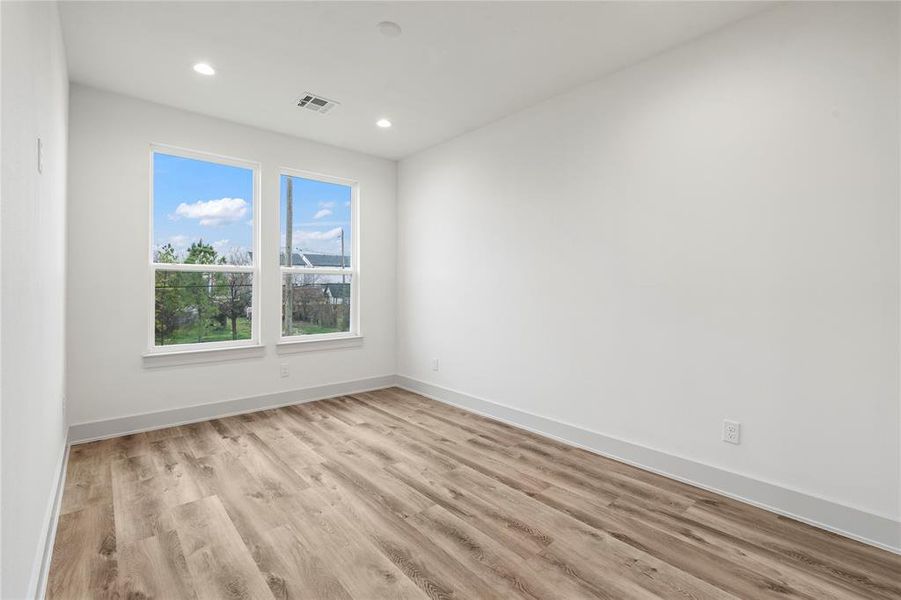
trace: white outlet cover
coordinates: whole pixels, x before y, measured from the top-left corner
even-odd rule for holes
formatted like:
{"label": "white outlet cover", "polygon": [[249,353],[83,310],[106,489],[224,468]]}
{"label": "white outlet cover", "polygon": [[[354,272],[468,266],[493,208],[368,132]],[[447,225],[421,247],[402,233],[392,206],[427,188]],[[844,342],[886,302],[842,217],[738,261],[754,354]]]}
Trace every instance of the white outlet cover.
{"label": "white outlet cover", "polygon": [[289,376],[289,369],[287,364],[281,364],[280,367],[280,376],[284,378]]}
{"label": "white outlet cover", "polygon": [[733,444],[740,444],[741,438],[741,423],[730,420],[724,420],[723,424],[722,441]]}

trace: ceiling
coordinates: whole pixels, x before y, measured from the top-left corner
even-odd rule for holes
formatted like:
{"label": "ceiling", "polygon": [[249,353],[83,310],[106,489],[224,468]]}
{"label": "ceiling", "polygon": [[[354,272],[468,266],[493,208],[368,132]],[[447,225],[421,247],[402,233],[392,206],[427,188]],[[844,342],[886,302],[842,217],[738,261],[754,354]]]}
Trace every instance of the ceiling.
{"label": "ceiling", "polygon": [[[66,2],[59,4],[72,81],[234,121],[389,158],[398,159],[458,135],[768,7],[760,2]],[[341,104],[325,116],[294,106],[303,92],[315,92]],[[386,37],[376,26],[386,20],[397,22],[404,31],[399,37]],[[216,76],[206,77],[193,72],[192,65],[202,60],[217,68]],[[375,122],[385,116],[394,123],[390,130],[376,127]]]}

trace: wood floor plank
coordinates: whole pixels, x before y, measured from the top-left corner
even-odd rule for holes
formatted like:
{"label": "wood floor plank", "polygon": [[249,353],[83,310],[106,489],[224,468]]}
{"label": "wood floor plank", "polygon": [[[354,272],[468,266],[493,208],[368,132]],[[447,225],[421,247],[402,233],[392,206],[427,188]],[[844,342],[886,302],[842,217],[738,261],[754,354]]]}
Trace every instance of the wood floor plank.
{"label": "wood floor plank", "polygon": [[466,487],[448,479],[446,475],[431,470],[423,471],[412,469],[407,465],[399,464],[387,469],[390,473],[421,494],[505,545],[524,559],[532,558],[553,542],[553,531],[540,529],[526,520],[524,515],[505,510],[501,507],[470,492]]}
{"label": "wood floor plank", "polygon": [[457,557],[469,568],[494,587],[512,597],[536,600],[544,598],[562,598],[561,592],[549,586],[526,566],[520,557],[496,540],[452,514],[440,505],[435,505],[413,516],[411,523],[431,540],[453,556]]}
{"label": "wood floor plank", "polygon": [[314,466],[324,461],[323,457],[306,444],[301,441],[294,433],[296,425],[288,422],[276,429],[256,432],[256,435],[296,473],[304,477],[305,468]]}
{"label": "wood floor plank", "polygon": [[[722,590],[717,591],[701,578],[692,577],[682,566],[657,556],[639,544],[633,544],[606,520],[606,514],[598,509],[590,513],[597,516],[597,523],[591,525],[579,520],[576,511],[562,511],[543,502],[541,494],[532,497],[514,490],[498,487],[478,472],[463,468],[448,473],[448,477],[487,501],[493,499],[498,505],[515,514],[528,515],[527,523],[539,530],[553,532],[551,545],[540,553],[552,563],[561,568],[587,571],[581,579],[591,582],[593,573],[602,569],[611,575],[607,578],[619,585],[622,597],[641,597],[646,592],[639,592],[636,587],[647,587],[657,594],[675,597],[688,593],[696,597],[726,597]],[[577,498],[578,506],[582,508],[581,497],[568,494],[568,498]],[[661,536],[656,542],[672,542]],[[586,556],[592,558],[590,563],[584,562]],[[647,573],[653,573],[656,578],[650,579]],[[660,583],[650,587],[651,582]],[[601,523],[607,527],[596,527]]]}
{"label": "wood floor plank", "polygon": [[84,444],[71,447],[60,511],[61,515],[73,512],[95,505],[102,505],[111,504],[113,500],[113,493],[111,475],[111,461],[104,452],[93,444]]}
{"label": "wood floor plank", "polygon": [[396,513],[386,509],[391,503],[385,501],[385,495],[375,494],[343,477],[345,473],[338,471],[329,471],[329,475],[335,476],[343,492],[341,500],[334,508],[363,532],[376,547],[432,600],[455,598],[504,598],[502,590],[494,589],[483,582],[478,576],[441,548],[429,542],[428,538]]}
{"label": "wood floor plank", "polygon": [[221,442],[221,435],[213,426],[209,421],[184,425],[179,428],[181,433],[185,438],[190,449],[193,455],[198,458],[215,455],[223,450],[223,446]]}
{"label": "wood floor plank", "polygon": [[189,460],[180,463],[172,464],[160,469],[155,477],[158,487],[158,493],[162,496],[164,506],[172,507],[199,499],[207,494],[192,475],[188,468]]}
{"label": "wood floor plank", "polygon": [[393,514],[403,519],[431,506],[433,502],[413,489],[401,484],[395,479],[375,466],[361,469],[356,467],[350,459],[335,457],[322,464],[322,469],[343,483],[345,488],[353,491],[358,494],[379,505],[380,509]]}
{"label": "wood floor plank", "polygon": [[275,489],[263,485],[244,466],[237,458],[227,451],[217,455],[205,457],[190,465],[189,470],[207,497],[214,496],[221,502],[232,523],[245,545],[252,549],[262,534],[289,521],[281,507],[280,499],[296,493],[286,486],[282,486]]}
{"label": "wood floor plank", "polygon": [[281,500],[291,506],[287,511],[291,518],[293,531],[321,556],[324,562],[332,567],[331,571],[354,598],[388,598],[400,600],[422,600],[429,597],[371,542],[367,535],[343,515],[334,510],[333,506],[322,497],[315,486],[300,494]]}
{"label": "wood floor plank", "polygon": [[178,536],[174,531],[166,531],[157,536],[145,538],[126,544],[120,544],[118,548],[118,577],[120,597],[128,599],[147,599],[196,600],[196,594]]}
{"label": "wood floor plank", "polygon": [[169,508],[166,504],[158,480],[152,477],[145,479],[132,479],[116,474],[114,466],[113,484],[114,492],[114,505],[116,516],[116,535],[118,543],[128,543],[157,535],[162,529],[161,521],[166,517]]}
{"label": "wood floor plank", "polygon": [[610,479],[612,484],[620,485],[624,482],[630,482],[634,485],[644,484],[692,501],[708,498],[709,494],[703,490],[657,474],[640,470],[620,462],[591,453],[583,449],[564,445],[554,440],[548,440],[544,444],[532,441],[518,443],[515,448],[522,451],[525,459],[541,460],[555,464],[561,467],[603,479]]}
{"label": "wood floor plank", "polygon": [[48,582],[47,596],[49,600],[88,598],[116,598],[118,591],[116,542],[113,504],[93,504],[77,511],[61,515],[54,544],[52,574]]}
{"label": "wood floor plank", "polygon": [[181,435],[178,425],[174,427],[169,427],[151,430],[143,433],[150,443]]}
{"label": "wood floor plank", "polygon": [[149,454],[158,472],[163,471],[176,464],[182,463],[188,460],[195,458],[191,450],[186,437],[179,435],[173,435],[154,440],[149,442]]}
{"label": "wood floor plank", "polygon": [[433,448],[447,457],[457,462],[481,473],[511,488],[530,494],[534,494],[547,487],[551,483],[530,473],[509,461],[498,459],[465,445],[465,439],[462,444],[446,444],[434,445]]}
{"label": "wood floor plank", "polygon": [[755,600],[759,598],[822,600],[901,600],[901,557],[777,515],[406,391],[393,388],[211,420],[72,446],[46,595],[53,600],[94,598],[163,599],[352,599],[555,598]]}
{"label": "wood floor plank", "polygon": [[172,522],[181,544],[198,599],[211,599],[232,598],[270,600],[273,595],[229,517],[218,496],[209,496],[199,500],[181,505],[172,510]]}
{"label": "wood floor plank", "polygon": [[[675,568],[689,573],[740,598],[798,598],[807,597],[781,579],[776,579],[751,569],[742,561],[731,560],[714,547],[698,547],[681,538],[676,532],[657,529],[639,519],[625,518],[612,512],[587,509],[580,499],[570,494],[553,496],[550,488],[535,499],[575,519],[599,532],[603,532],[626,544]],[[574,527],[571,538],[587,539],[582,530]]]}
{"label": "wood floor plank", "polygon": [[833,546],[825,543],[826,535],[818,536],[818,541],[799,544],[790,538],[775,538],[765,530],[761,531],[761,526],[768,518],[756,519],[750,522],[733,513],[731,518],[725,518],[706,507],[696,506],[687,511],[686,515],[726,533],[742,538],[773,552],[776,559],[780,562],[803,567],[806,571],[821,575],[834,582],[840,583],[850,590],[861,590],[867,592],[859,597],[874,598],[901,598],[901,564],[888,569],[879,561],[862,561],[852,553],[835,554]]}
{"label": "wood floor plank", "polygon": [[330,416],[339,420],[350,426],[355,426],[365,422],[364,417],[358,413],[350,409],[343,403],[343,398],[333,398],[335,399],[325,400],[317,403],[320,408]]}
{"label": "wood floor plank", "polygon": [[380,423],[372,423],[366,422],[354,428],[355,440],[365,448],[378,447],[381,452],[388,455],[388,464],[415,464],[425,467],[449,470],[457,467],[458,463],[444,454],[434,450],[426,443],[422,443],[413,436],[407,435],[402,431],[388,429]]}
{"label": "wood floor plank", "polygon": [[329,567],[320,553],[301,539],[289,525],[282,525],[263,534],[255,556],[256,563],[263,574],[274,597],[278,600],[299,599],[322,600],[351,600],[352,596]]}
{"label": "wood floor plank", "polygon": [[785,582],[786,586],[798,590],[803,596],[825,600],[861,597],[852,587],[847,587],[840,581],[836,582],[793,561],[784,560],[775,552],[770,549],[756,545],[744,536],[737,536],[709,526],[702,521],[684,513],[675,513],[663,508],[651,509],[620,498],[608,507],[678,536],[681,540],[700,548],[715,548],[722,555],[740,563],[744,566],[773,580]]}
{"label": "wood floor plank", "polygon": [[301,475],[297,472],[270,447],[263,442],[255,433],[249,433],[233,438],[226,439],[223,443],[228,452],[234,456],[254,477],[263,487],[266,493],[272,495],[286,495],[305,488],[309,485]]}

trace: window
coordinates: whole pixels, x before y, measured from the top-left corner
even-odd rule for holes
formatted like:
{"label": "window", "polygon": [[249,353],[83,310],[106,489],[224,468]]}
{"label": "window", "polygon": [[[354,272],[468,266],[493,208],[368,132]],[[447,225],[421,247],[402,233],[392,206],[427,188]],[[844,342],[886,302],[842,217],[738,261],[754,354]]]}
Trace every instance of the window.
{"label": "window", "polygon": [[150,266],[152,293],[152,315],[150,333],[150,352],[192,350],[257,344],[259,340],[258,295],[258,256],[257,215],[259,180],[258,167],[253,163],[155,146],[152,150],[151,232]]}
{"label": "window", "polygon": [[280,264],[282,284],[282,339],[288,341],[308,341],[358,335],[357,254],[354,240],[357,187],[354,182],[285,171],[281,176],[280,205],[281,239]]}

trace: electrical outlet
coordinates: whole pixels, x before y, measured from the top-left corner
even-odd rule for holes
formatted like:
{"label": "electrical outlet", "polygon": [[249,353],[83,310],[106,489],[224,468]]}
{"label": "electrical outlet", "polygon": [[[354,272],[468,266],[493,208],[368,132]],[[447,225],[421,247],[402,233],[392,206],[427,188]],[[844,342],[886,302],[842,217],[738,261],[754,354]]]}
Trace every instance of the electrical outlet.
{"label": "electrical outlet", "polygon": [[43,171],[44,157],[44,148],[43,143],[40,137],[37,140],[37,170],[40,175]]}
{"label": "electrical outlet", "polygon": [[741,425],[739,422],[728,420],[723,420],[723,429],[722,438],[724,442],[738,445],[740,444],[741,434]]}
{"label": "electrical outlet", "polygon": [[289,376],[289,368],[287,364],[282,363],[281,365],[280,363],[280,377],[285,378]]}
{"label": "electrical outlet", "polygon": [[435,371],[439,371],[439,359],[437,358],[433,358],[432,361],[432,370]]}

